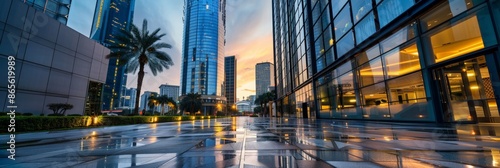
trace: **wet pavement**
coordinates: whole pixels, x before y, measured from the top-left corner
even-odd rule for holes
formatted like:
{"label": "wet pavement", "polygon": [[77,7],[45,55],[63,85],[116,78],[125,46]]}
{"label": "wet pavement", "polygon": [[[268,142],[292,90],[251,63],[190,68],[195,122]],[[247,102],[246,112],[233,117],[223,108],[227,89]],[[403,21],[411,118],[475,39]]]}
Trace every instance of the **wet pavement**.
{"label": "wet pavement", "polygon": [[[242,117],[149,124],[44,132],[16,134],[16,161],[7,159],[8,153],[4,148],[0,153],[0,167],[150,167],[286,167],[398,167],[500,167],[500,124],[464,124],[442,125],[423,123],[392,123],[357,121],[301,119],[278,119]],[[8,135],[0,135],[0,142],[8,142]]]}

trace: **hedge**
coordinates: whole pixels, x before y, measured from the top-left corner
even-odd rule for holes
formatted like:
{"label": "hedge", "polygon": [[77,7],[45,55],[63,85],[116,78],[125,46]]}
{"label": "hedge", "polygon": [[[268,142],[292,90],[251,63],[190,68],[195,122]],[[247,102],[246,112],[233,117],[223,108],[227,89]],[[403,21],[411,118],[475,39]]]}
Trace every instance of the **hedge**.
{"label": "hedge", "polygon": [[[76,128],[82,128],[98,126],[128,125],[133,124],[155,123],[164,122],[183,121],[200,119],[217,118],[223,118],[219,116],[213,117],[215,116],[98,116],[96,117],[86,116],[21,116],[15,116],[15,133],[22,132],[36,131],[51,130],[61,129]],[[9,116],[0,116],[0,122],[4,127],[4,129],[0,129],[0,133],[7,133],[8,129],[7,128],[11,120]]]}

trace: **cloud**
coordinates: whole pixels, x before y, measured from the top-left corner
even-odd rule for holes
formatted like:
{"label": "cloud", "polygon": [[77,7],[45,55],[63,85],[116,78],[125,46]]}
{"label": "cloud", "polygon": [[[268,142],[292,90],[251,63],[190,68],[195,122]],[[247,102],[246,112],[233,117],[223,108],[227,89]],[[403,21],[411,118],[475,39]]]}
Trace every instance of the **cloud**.
{"label": "cloud", "polygon": [[245,91],[252,92],[256,92],[256,90],[250,89],[242,89]]}

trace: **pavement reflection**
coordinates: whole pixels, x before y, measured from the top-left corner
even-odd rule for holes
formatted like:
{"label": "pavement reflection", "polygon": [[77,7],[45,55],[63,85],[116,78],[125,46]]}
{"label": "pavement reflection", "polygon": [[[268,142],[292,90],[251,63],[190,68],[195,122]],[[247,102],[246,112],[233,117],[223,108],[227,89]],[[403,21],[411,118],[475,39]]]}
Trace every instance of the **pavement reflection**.
{"label": "pavement reflection", "polygon": [[[208,119],[196,121],[184,121],[86,129],[16,134],[16,162],[0,157],[0,167],[285,167],[408,167],[500,167],[500,124],[467,124],[396,123],[285,118],[271,118],[229,117],[220,119]],[[0,141],[7,141],[7,137],[1,136]],[[2,155],[7,156],[6,151],[0,151]]]}

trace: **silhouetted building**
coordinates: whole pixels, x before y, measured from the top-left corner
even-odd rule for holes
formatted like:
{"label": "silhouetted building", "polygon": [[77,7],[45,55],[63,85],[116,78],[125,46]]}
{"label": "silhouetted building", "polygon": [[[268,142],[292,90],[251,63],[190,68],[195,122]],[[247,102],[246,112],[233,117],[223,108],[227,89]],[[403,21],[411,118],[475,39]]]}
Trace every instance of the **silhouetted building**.
{"label": "silhouetted building", "polygon": [[226,56],[224,65],[225,69],[225,81],[224,79],[225,85],[225,91],[224,96],[226,97],[228,105],[231,106],[237,101],[235,100],[237,96],[236,92],[237,80],[237,61],[235,56]]}
{"label": "silhouetted building", "polygon": [[272,63],[268,62],[263,62],[261,63],[257,63],[255,67],[255,71],[256,77],[255,75],[256,81],[256,95],[257,97],[267,92],[269,87],[274,85],[274,67]]}

